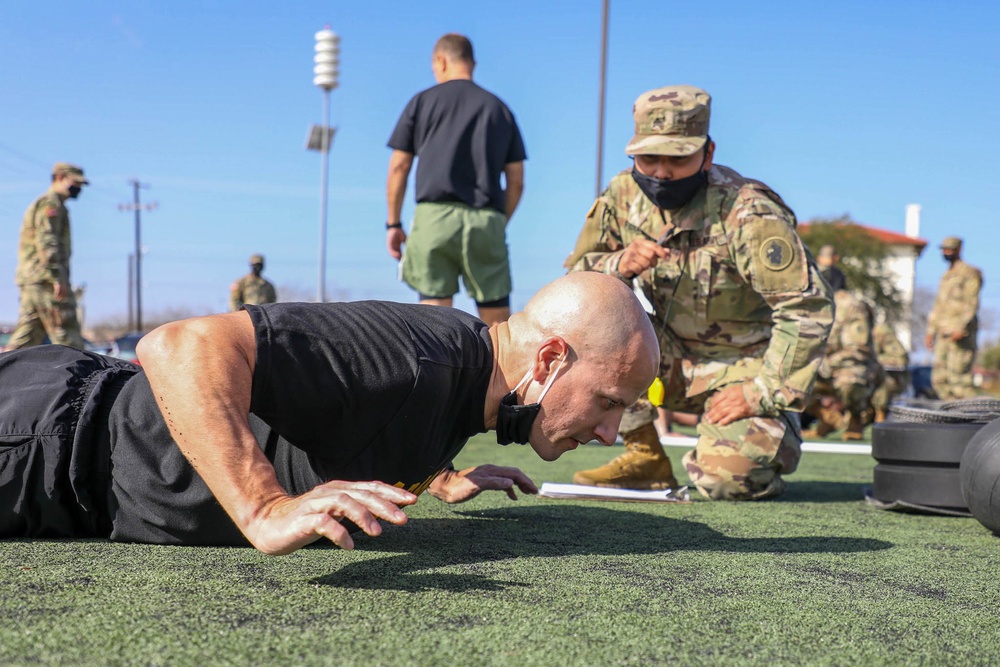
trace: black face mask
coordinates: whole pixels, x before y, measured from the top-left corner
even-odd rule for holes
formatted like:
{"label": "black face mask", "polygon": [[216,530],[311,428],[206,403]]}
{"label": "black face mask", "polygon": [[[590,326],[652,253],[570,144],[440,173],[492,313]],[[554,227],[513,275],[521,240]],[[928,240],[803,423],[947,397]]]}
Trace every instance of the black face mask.
{"label": "black face mask", "polygon": [[681,207],[688,203],[695,195],[708,181],[708,173],[703,170],[706,154],[703,153],[702,163],[697,173],[681,179],[661,179],[643,174],[633,165],[632,176],[643,193],[661,209],[673,210]]}
{"label": "black face mask", "polygon": [[633,167],[632,175],[640,189],[652,202],[662,209],[672,210],[680,208],[689,202],[702,187],[707,183],[708,177],[707,172],[700,170],[695,174],[684,178],[671,180],[652,177],[643,174]]}
{"label": "black face mask", "polygon": [[943,260],[950,264],[952,264],[957,260],[957,256],[953,254],[942,254],[942,256]]}
{"label": "black face mask", "polygon": [[527,373],[518,385],[501,399],[498,411],[496,430],[498,444],[506,446],[513,442],[519,444],[524,445],[528,443],[534,422],[540,410],[540,402],[550,387],[562,363],[560,359],[560,366],[552,371],[536,403],[521,405],[517,405],[517,390],[530,379],[531,371]]}
{"label": "black face mask", "polygon": [[528,443],[533,424],[540,410],[540,403],[521,405],[516,404],[517,398],[516,391],[513,390],[501,399],[497,420],[496,431],[498,444],[507,445],[513,442],[523,445]]}
{"label": "black face mask", "polygon": [[68,192],[68,196],[72,199],[76,199],[79,195],[82,189],[80,185],[74,185],[69,187]]}

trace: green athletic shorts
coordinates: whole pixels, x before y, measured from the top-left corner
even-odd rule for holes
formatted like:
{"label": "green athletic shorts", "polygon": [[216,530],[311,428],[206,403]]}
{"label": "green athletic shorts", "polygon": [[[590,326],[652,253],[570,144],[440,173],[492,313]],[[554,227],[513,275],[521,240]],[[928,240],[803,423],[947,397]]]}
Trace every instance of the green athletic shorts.
{"label": "green athletic shorts", "polygon": [[408,236],[402,263],[402,279],[421,295],[433,298],[448,298],[459,292],[458,277],[461,274],[467,293],[478,303],[486,303],[507,297],[512,289],[505,232],[507,220],[505,215],[493,209],[476,209],[461,203],[417,203],[412,228]]}

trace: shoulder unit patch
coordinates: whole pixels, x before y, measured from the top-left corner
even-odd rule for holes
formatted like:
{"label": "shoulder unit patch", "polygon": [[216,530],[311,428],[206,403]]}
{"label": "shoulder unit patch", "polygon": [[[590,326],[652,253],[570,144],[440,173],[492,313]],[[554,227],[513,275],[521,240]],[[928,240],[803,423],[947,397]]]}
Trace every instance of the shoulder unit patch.
{"label": "shoulder unit patch", "polygon": [[778,236],[773,236],[764,240],[760,247],[760,258],[761,262],[764,267],[773,271],[780,271],[788,267],[792,262],[795,256],[794,250],[786,239]]}

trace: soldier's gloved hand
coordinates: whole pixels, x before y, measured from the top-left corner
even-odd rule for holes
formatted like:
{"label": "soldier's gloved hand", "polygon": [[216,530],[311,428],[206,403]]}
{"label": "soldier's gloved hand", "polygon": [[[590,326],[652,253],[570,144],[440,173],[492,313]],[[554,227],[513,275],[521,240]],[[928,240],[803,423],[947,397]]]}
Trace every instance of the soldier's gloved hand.
{"label": "soldier's gloved hand", "polygon": [[632,278],[649,268],[655,267],[660,259],[665,259],[669,253],[668,249],[649,239],[636,239],[626,247],[618,263],[618,272],[626,278]]}

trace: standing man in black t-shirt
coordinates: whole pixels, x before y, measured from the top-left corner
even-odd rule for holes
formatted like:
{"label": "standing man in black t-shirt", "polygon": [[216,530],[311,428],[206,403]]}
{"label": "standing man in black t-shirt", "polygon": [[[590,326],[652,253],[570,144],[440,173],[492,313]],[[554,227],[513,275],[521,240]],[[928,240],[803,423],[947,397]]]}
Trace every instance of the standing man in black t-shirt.
{"label": "standing man in black t-shirt", "polygon": [[[523,193],[525,147],[513,114],[501,100],[472,81],[475,63],[471,42],[460,34],[446,34],[437,41],[432,56],[432,70],[438,84],[414,96],[405,108],[387,144],[392,149],[387,180],[388,219],[386,244],[391,257],[402,261],[402,279],[419,293],[422,304],[451,306],[460,274],[470,296],[476,301],[480,318],[489,324],[505,321],[510,315],[509,296],[512,289],[505,229]],[[419,156],[416,178],[416,207],[409,237],[402,228],[401,214],[404,195],[414,156]],[[500,174],[505,176],[506,190],[501,186]]]}

